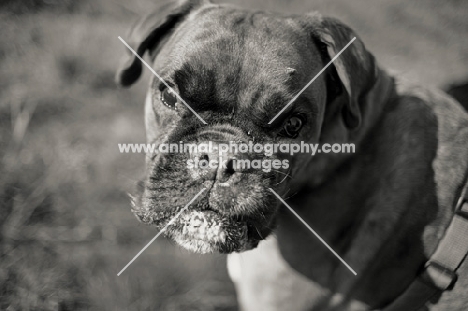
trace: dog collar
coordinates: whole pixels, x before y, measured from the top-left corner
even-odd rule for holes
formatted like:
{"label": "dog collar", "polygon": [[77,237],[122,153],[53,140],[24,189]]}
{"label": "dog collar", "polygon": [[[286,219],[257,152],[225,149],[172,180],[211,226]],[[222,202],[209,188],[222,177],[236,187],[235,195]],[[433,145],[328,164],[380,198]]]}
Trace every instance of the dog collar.
{"label": "dog collar", "polygon": [[398,297],[389,305],[380,310],[384,311],[414,311],[419,310],[424,307],[427,302],[437,301],[444,292],[452,289],[457,281],[457,270],[464,261],[468,253],[468,180],[456,205],[454,215],[442,239],[441,239],[435,252],[426,263],[423,271],[410,285],[403,294]]}

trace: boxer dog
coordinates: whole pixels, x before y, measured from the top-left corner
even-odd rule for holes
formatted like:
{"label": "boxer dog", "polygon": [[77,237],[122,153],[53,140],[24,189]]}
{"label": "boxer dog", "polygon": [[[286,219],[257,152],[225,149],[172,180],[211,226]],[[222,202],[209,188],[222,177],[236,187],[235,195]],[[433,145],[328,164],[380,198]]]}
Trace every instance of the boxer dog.
{"label": "boxer dog", "polygon": [[[468,115],[457,102],[441,92],[398,83],[381,68],[359,37],[273,122],[269,122],[356,34],[340,21],[314,13],[294,15],[245,10],[234,6],[193,0],[168,3],[141,20],[125,38],[140,56],[148,54],[153,68],[166,83],[155,77],[150,81],[145,110],[148,143],[154,143],[255,141],[262,142],[355,143],[356,153],[279,155],[273,157],[289,159],[290,167],[269,172],[221,165],[215,168],[188,168],[187,161],[194,157],[209,159],[218,157],[215,153],[155,154],[147,158],[147,177],[133,203],[133,213],[143,222],[161,229],[201,191],[206,189],[165,231],[167,236],[191,251],[202,253],[219,252],[228,254],[228,268],[235,285],[242,310],[372,310],[384,308],[404,292],[436,249],[454,214],[454,205],[463,187],[468,167]],[[468,310],[466,261],[461,267],[457,284],[436,301],[430,301],[422,310]],[[130,53],[128,58],[117,73],[117,82],[125,87],[133,84],[142,73],[142,62]],[[355,277],[268,189],[273,188],[357,273]],[[239,155],[229,152],[225,157],[229,164]],[[244,158],[266,157],[258,154],[242,154]],[[174,91],[189,105],[184,105]]]}

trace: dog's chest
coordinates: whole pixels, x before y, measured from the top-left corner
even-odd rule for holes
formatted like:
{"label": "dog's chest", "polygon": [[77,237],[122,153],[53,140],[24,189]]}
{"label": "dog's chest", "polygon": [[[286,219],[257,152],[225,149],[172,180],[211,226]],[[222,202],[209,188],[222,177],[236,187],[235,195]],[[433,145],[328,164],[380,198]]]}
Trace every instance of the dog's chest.
{"label": "dog's chest", "polygon": [[[335,307],[343,302],[343,297],[338,294],[333,294],[316,283],[309,280],[291,268],[281,256],[278,249],[276,237],[273,235],[259,244],[258,248],[247,252],[230,254],[227,260],[228,272],[236,287],[239,303],[244,311],[262,310],[281,311],[286,310],[293,311],[312,310],[316,308],[326,310]],[[349,310],[365,310],[365,306],[357,301],[347,302]]]}

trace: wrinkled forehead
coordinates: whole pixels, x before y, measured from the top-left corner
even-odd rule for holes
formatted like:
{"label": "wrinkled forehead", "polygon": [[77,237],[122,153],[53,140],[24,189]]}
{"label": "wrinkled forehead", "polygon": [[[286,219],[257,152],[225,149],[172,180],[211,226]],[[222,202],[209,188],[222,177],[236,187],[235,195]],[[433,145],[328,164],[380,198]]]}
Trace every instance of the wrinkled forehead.
{"label": "wrinkled forehead", "polygon": [[209,7],[190,16],[176,31],[168,43],[169,48],[158,58],[165,62],[156,66],[161,66],[161,70],[174,75],[175,83],[179,83],[185,93],[190,96],[191,89],[199,95],[201,89],[208,96],[218,95],[217,101],[230,101],[247,105],[251,104],[252,99],[261,100],[261,97],[279,96],[278,101],[286,101],[310,80],[310,74],[322,66],[320,54],[309,34],[305,31],[293,17],[284,17],[263,12],[251,12],[230,8]]}
{"label": "wrinkled forehead", "polygon": [[237,9],[222,8],[202,11],[190,17],[187,23],[182,26],[174,37],[177,41],[175,49],[179,55],[195,54],[200,57],[205,53],[220,60],[240,56],[246,53],[261,67],[268,68],[273,64],[287,60],[291,62],[298,61],[300,57],[306,55],[297,55],[298,52],[305,51],[309,45],[308,35],[303,31],[293,18],[288,18],[262,12],[250,12]]}

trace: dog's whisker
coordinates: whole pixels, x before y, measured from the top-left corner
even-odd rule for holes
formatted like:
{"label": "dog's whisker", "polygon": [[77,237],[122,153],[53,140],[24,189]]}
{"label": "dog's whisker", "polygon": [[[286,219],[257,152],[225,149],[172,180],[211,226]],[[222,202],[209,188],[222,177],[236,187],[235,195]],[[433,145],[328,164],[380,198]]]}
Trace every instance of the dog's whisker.
{"label": "dog's whisker", "polygon": [[264,238],[256,226],[254,226],[254,227],[261,238],[264,239]]}
{"label": "dog's whisker", "polygon": [[285,197],[286,197],[286,196],[289,192],[291,189],[289,188],[284,192],[285,193],[280,196]]}
{"label": "dog's whisker", "polygon": [[276,177],[272,175],[264,178],[263,178],[262,182],[270,181],[271,180],[276,178]]}
{"label": "dog's whisker", "polygon": [[286,180],[287,176],[285,176],[281,181],[275,184],[275,186],[276,186],[282,183]]}
{"label": "dog's whisker", "polygon": [[290,171],[289,169],[287,173],[285,173],[276,169],[272,169],[272,171],[274,171],[287,176],[284,178],[288,177],[291,178],[293,177],[289,174],[290,172]]}
{"label": "dog's whisker", "polygon": [[293,194],[285,198],[285,200],[286,200],[296,195],[296,193],[297,195],[299,191],[298,191]]}

